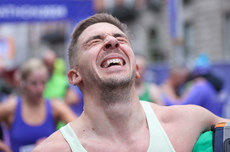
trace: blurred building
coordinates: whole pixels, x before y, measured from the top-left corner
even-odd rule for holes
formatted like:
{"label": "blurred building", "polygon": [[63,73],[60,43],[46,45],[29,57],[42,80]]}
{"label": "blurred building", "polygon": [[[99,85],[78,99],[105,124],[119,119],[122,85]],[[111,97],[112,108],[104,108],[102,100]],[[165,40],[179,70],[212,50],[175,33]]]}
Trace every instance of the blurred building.
{"label": "blurred building", "polygon": [[143,52],[149,57],[150,61],[172,63],[184,63],[191,64],[196,57],[201,53],[207,53],[212,63],[218,62],[229,61],[230,57],[230,0],[217,0],[219,1],[211,0],[94,0],[97,13],[102,11],[109,12],[116,16],[123,21],[126,22],[133,36],[132,43],[135,51]]}
{"label": "blurred building", "polygon": [[[202,52],[208,55],[212,63],[218,62],[229,61],[230,57],[230,0],[140,0],[87,0],[83,1],[79,0],[79,2],[93,2],[93,6],[96,12],[109,12],[127,24],[131,33],[132,43],[135,52],[141,52],[150,58],[148,59],[153,62],[176,63],[185,63],[192,65],[194,59]],[[9,0],[1,0],[0,6],[0,60],[5,60],[5,63],[10,67],[18,65],[28,58],[35,56],[40,56],[44,50],[49,49],[56,50],[59,57],[65,57],[66,53],[66,45],[71,31],[76,22],[86,17],[85,13],[80,14],[75,12],[93,10],[86,5],[84,9],[80,4],[74,10],[70,2],[75,3],[77,0],[62,1],[58,0],[50,0],[44,3],[48,5],[55,6],[51,3],[58,1],[62,3],[60,6],[60,12],[53,15],[68,15],[69,7],[72,9],[69,13],[73,16],[67,16],[68,20],[64,19],[57,21],[40,22],[36,21],[29,22],[25,21],[21,22],[3,22],[2,17],[7,14],[7,10],[2,3],[7,3]],[[35,11],[33,9],[23,12],[33,16]],[[74,16],[77,16],[78,20],[71,23],[69,19]],[[19,3],[25,2],[34,5],[29,0],[24,0]],[[64,3],[69,3],[67,8],[63,8]],[[8,54],[3,51],[8,49]],[[46,11],[51,13],[58,9],[51,11]],[[45,11],[40,11],[41,15]],[[10,0],[16,2],[18,0]],[[35,2],[39,4],[41,2]],[[22,10],[20,5],[20,10]]]}
{"label": "blurred building", "polygon": [[66,1],[58,0],[48,0],[44,1],[28,0],[1,0],[0,5],[0,61],[3,62],[7,69],[11,70],[18,67],[22,63],[29,58],[34,57],[41,57],[43,53],[47,50],[52,50],[56,51],[58,57],[66,58],[67,52],[67,43],[69,39],[72,29],[76,23],[94,13],[93,9],[92,0],[70,0]]}
{"label": "blurred building", "polygon": [[58,56],[63,57],[65,56],[65,51],[66,36],[68,32],[69,23],[67,21],[64,25],[63,22],[52,22],[43,24],[38,22],[36,23],[4,23],[0,25],[0,34],[2,41],[7,41],[11,40],[11,43],[6,45],[13,47],[13,54],[10,56],[1,59],[5,60],[5,64],[10,68],[13,68],[18,65],[22,63],[26,60],[31,57],[41,57],[42,53],[48,49],[52,49],[56,51],[58,55]]}

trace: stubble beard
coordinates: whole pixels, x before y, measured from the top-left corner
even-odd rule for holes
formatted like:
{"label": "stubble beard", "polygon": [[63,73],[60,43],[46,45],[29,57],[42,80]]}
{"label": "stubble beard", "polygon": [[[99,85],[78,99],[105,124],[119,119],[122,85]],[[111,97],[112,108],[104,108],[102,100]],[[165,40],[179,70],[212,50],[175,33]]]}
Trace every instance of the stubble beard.
{"label": "stubble beard", "polygon": [[94,84],[99,86],[100,92],[101,102],[107,106],[122,102],[124,103],[128,103],[130,100],[130,93],[131,88],[134,84],[135,79],[135,75],[136,71],[134,69],[133,71],[130,75],[124,76],[121,78],[115,77],[104,79],[97,79],[90,71],[89,73],[90,77],[94,80],[92,81],[96,83]]}

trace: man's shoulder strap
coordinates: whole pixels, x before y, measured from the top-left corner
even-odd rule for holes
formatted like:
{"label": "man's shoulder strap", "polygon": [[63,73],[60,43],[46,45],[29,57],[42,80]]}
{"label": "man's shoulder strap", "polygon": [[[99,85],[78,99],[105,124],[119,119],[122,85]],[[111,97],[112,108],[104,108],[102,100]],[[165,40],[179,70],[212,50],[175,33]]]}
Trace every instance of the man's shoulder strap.
{"label": "man's shoulder strap", "polygon": [[77,136],[74,131],[70,125],[70,123],[68,123],[68,124],[61,128],[60,129],[61,132],[63,136],[71,148],[72,152],[87,152],[81,144]]}

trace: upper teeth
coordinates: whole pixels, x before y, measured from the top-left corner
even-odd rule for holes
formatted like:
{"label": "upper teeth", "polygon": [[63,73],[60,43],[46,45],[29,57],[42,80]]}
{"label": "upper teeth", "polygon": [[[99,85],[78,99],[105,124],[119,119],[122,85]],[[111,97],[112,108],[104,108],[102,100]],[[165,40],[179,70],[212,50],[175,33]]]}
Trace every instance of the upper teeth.
{"label": "upper teeth", "polygon": [[109,59],[111,60],[107,60],[105,64],[103,66],[104,68],[109,66],[111,64],[115,64],[122,65],[122,60],[120,59]]}

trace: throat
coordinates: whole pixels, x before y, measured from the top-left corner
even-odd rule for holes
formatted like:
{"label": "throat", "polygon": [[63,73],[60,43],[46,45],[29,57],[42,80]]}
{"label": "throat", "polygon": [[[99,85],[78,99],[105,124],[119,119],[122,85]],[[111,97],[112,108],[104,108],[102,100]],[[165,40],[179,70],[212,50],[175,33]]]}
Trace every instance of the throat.
{"label": "throat", "polygon": [[100,97],[103,105],[104,104],[106,106],[113,106],[117,104],[123,104],[123,103],[127,104],[131,101],[130,94],[130,90],[125,89],[121,89],[120,88],[116,89],[112,89],[114,90],[108,89],[106,89],[101,92]]}
{"label": "throat", "polygon": [[127,84],[127,82],[125,83],[119,83],[119,85],[105,85],[102,87],[101,88],[100,95],[100,99],[103,105],[104,103],[105,105],[106,106],[118,104],[122,104],[125,103],[127,104],[132,101],[131,97],[133,92],[135,92],[134,88],[135,88],[134,84],[129,82]]}

